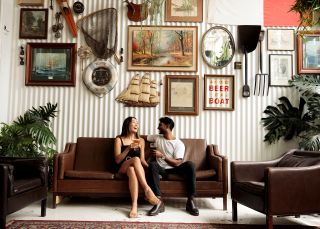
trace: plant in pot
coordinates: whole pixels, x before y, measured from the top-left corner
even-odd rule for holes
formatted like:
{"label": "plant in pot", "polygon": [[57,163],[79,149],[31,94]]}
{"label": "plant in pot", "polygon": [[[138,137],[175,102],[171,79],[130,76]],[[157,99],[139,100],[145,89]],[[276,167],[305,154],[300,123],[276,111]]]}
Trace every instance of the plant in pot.
{"label": "plant in pot", "polygon": [[57,104],[46,103],[46,106],[41,106],[37,109],[33,107],[20,116],[10,124],[2,123],[0,125],[0,156],[5,157],[19,157],[28,158],[47,157],[49,168],[49,186],[51,183],[53,164],[53,155],[56,151],[52,147],[56,144],[56,139],[50,127],[52,118],[56,117],[57,109]]}
{"label": "plant in pot", "polygon": [[320,150],[320,75],[314,75],[307,76],[301,75],[296,75],[290,83],[292,85],[298,90],[301,96],[300,99],[299,107],[294,107],[286,96],[279,98],[280,103],[275,106],[267,106],[264,113],[267,117],[263,117],[261,121],[267,132],[263,140],[270,143],[274,143],[283,137],[286,140],[290,140],[296,136],[299,141],[299,146],[301,149],[318,151]]}
{"label": "plant in pot", "polygon": [[320,1],[318,0],[296,0],[294,4],[291,6],[290,11],[292,11],[298,13],[300,17],[300,22],[299,27],[303,26],[303,30],[310,26],[311,27],[320,25],[319,15],[320,11]]}

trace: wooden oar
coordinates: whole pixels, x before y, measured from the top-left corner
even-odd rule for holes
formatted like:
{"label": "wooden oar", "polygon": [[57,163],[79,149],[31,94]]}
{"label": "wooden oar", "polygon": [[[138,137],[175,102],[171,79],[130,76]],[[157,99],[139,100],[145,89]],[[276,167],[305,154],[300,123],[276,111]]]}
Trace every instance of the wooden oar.
{"label": "wooden oar", "polygon": [[67,0],[56,0],[61,10],[61,12],[65,19],[69,28],[70,32],[72,33],[73,37],[77,37],[77,28],[75,22],[73,18],[72,12]]}

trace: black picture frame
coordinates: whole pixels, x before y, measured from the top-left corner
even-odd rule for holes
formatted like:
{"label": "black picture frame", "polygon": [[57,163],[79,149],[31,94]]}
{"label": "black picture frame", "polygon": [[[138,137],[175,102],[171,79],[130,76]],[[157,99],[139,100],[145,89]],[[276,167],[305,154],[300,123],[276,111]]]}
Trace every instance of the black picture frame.
{"label": "black picture frame", "polygon": [[20,11],[20,17],[19,34],[19,38],[22,39],[47,39],[48,27],[48,9],[43,9],[25,8],[21,8]]}

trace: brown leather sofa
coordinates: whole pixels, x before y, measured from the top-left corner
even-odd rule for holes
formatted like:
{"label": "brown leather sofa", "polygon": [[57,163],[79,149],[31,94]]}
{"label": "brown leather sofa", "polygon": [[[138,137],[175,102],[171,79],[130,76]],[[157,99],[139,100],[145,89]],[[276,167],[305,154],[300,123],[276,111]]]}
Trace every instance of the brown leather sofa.
{"label": "brown leather sofa", "polygon": [[[77,143],[67,143],[64,152],[54,155],[53,195],[53,208],[56,208],[56,196],[89,196],[114,197],[129,196],[127,177],[114,172],[114,138],[103,138],[81,137],[77,139]],[[186,147],[186,151],[184,160],[190,160],[194,162],[196,166],[196,173],[197,181],[196,185],[197,191],[197,197],[223,197],[223,209],[227,210],[227,195],[228,189],[227,160],[225,156],[220,155],[216,145],[207,145],[205,139],[182,139]],[[181,178],[176,175],[167,178],[161,181],[160,186],[164,197],[186,197],[186,192],[185,185]],[[146,159],[148,159],[149,149],[149,143],[146,142],[146,150],[145,148]]]}
{"label": "brown leather sofa", "polygon": [[274,215],[281,216],[293,215],[295,216],[303,214],[320,213],[320,152],[292,150],[275,160],[258,162],[231,162],[231,191],[233,220],[237,222],[237,203],[244,205],[266,215],[266,222],[267,228],[272,228],[273,224],[272,220]]}
{"label": "brown leather sofa", "polygon": [[43,218],[46,214],[47,187],[48,177],[48,167],[47,160],[43,158],[34,159],[28,158],[0,157],[0,212],[1,216],[0,221],[0,228],[4,229],[6,222],[6,216],[25,207],[33,202],[41,200],[41,215]]}

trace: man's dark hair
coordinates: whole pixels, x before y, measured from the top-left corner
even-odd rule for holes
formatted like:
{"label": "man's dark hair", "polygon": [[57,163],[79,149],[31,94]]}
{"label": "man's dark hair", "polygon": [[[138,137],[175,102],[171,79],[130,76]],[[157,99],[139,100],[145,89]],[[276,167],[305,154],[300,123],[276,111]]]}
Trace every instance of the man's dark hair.
{"label": "man's dark hair", "polygon": [[174,122],[171,118],[167,117],[163,117],[159,119],[160,122],[166,125],[172,130],[174,127]]}

